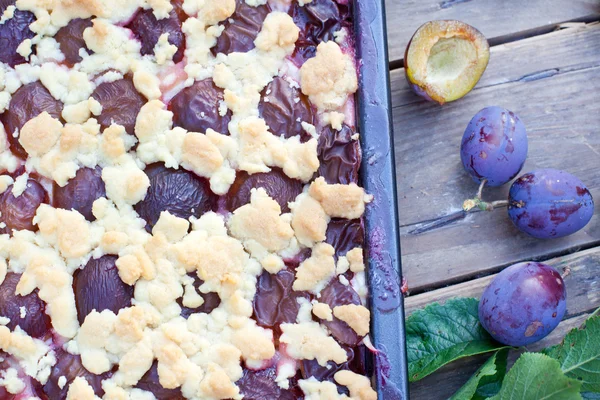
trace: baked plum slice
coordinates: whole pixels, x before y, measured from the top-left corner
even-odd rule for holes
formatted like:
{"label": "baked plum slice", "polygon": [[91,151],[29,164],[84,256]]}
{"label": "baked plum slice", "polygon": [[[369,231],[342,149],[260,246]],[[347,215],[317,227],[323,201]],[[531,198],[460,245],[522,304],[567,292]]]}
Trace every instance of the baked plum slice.
{"label": "baked plum slice", "polygon": [[334,33],[342,28],[351,26],[349,5],[341,4],[333,0],[313,0],[301,7],[298,2],[293,2],[289,12],[295,23],[300,29],[300,34],[293,57],[300,65],[306,60],[313,57],[316,52],[316,48],[319,43],[328,41],[334,39]]}
{"label": "baked plum slice", "polygon": [[14,292],[22,275],[9,272],[0,286],[0,316],[9,318],[10,322],[6,325],[10,330],[14,330],[18,326],[30,336],[38,338],[45,336],[51,328],[51,322],[50,318],[45,312],[45,303],[39,298],[37,289],[25,296],[18,295]]}
{"label": "baked plum slice", "polygon": [[302,398],[302,391],[297,387],[296,382],[292,382],[290,390],[286,390],[279,387],[276,381],[277,373],[275,367],[271,367],[266,369],[255,371],[244,368],[242,378],[235,383],[239,388],[244,400],[262,400],[269,399],[292,400]]}
{"label": "baked plum slice", "polygon": [[[69,387],[73,380],[78,377],[84,378],[93,389],[96,395],[102,397],[104,394],[101,384],[103,380],[110,378],[112,372],[107,372],[101,375],[97,375],[90,372],[83,366],[80,356],[71,354],[60,349],[56,349],[56,356],[57,362],[52,368],[48,380],[42,389],[49,399],[56,400],[62,400],[66,399]],[[66,377],[66,384],[61,388],[59,381],[61,377]]]}
{"label": "baked plum slice", "polygon": [[191,315],[197,313],[209,313],[211,312],[220,305],[221,300],[218,294],[213,292],[205,293],[200,292],[199,288],[204,282],[194,273],[187,274],[194,279],[193,285],[197,293],[204,299],[204,303],[198,307],[194,308],[190,308],[183,306],[182,300],[181,298],[177,300],[178,304],[182,307],[181,316],[187,319]]}
{"label": "baked plum slice", "polygon": [[27,158],[27,153],[19,142],[19,133],[24,124],[45,111],[55,118],[60,119],[63,107],[62,103],[54,98],[41,82],[37,81],[21,87],[13,94],[8,108],[1,117],[3,123],[6,131],[11,151],[17,156],[24,159]]}
{"label": "baked plum slice", "polygon": [[83,60],[79,53],[80,49],[85,49],[88,53],[92,52],[87,48],[84,38],[83,40],[83,33],[85,29],[92,26],[92,19],[90,18],[85,19],[77,18],[72,20],[65,26],[59,29],[54,38],[59,44],[61,52],[65,55],[65,64],[71,66]]}
{"label": "baked plum slice", "polygon": [[331,245],[336,250],[336,256],[344,256],[348,251],[358,247],[362,247],[364,242],[364,229],[362,221],[359,219],[351,220],[334,218],[329,222],[326,234],[326,238],[325,242]]}
{"label": "baked plum slice", "polygon": [[[28,11],[24,11],[16,9],[12,17],[0,25],[0,62],[6,63],[12,67],[16,65],[25,63],[28,61],[18,53],[17,49],[24,40],[33,38],[36,35],[29,28],[30,24],[36,21],[34,14]],[[0,16],[10,6],[14,6],[17,0],[0,0]]]}
{"label": "baked plum slice", "polygon": [[111,310],[116,314],[123,308],[130,307],[133,296],[133,287],[126,284],[120,279],[116,264],[117,256],[106,255],[96,259],[91,258],[84,267],[76,271],[73,276],[73,287],[79,323],[83,324],[86,316],[94,310],[101,312],[104,310]]}
{"label": "baked plum slice", "polygon": [[[328,304],[332,310],[337,306],[353,304],[357,305],[361,305],[360,297],[350,285],[344,285],[335,277],[321,292],[321,296],[318,301]],[[362,338],[345,322],[333,317],[332,321],[321,320],[321,323],[325,325],[338,342],[351,346],[356,346]]]}
{"label": "baked plum slice", "polygon": [[236,8],[234,13],[223,23],[224,29],[220,36],[218,37],[216,45],[210,50],[215,56],[219,53],[228,54],[235,52],[247,52],[255,47],[254,41],[262,28],[263,23],[267,15],[272,11],[268,4],[260,5],[254,7],[247,4],[245,0],[236,0]]}
{"label": "baked plum slice", "polygon": [[217,87],[211,79],[207,79],[196,82],[191,86],[185,88],[175,95],[170,103],[169,108],[173,113],[173,124],[189,131],[204,133],[209,127],[217,132],[228,135],[228,125],[231,119],[231,112],[229,109],[226,114],[222,116],[219,113],[219,106],[221,101],[223,101],[223,90]]}
{"label": "baked plum slice", "polygon": [[155,360],[150,369],[145,373],[135,387],[151,393],[152,393],[157,400],[185,400],[179,388],[173,389],[166,389],[160,385],[159,377],[157,367],[158,369],[158,364]]}
{"label": "baked plum slice", "polygon": [[207,180],[183,169],[175,169],[167,168],[161,163],[156,163],[148,166],[145,171],[150,181],[150,186],[144,199],[135,205],[135,211],[147,222],[146,229],[150,232],[158,220],[162,211],[167,211],[171,214],[188,220],[191,216],[198,217],[205,213],[216,209],[218,197],[211,191]]}
{"label": "baked plum slice", "polygon": [[259,114],[265,121],[274,135],[289,138],[293,136],[300,136],[302,142],[308,141],[312,136],[305,132],[302,126],[301,122],[306,122],[310,124],[314,124],[314,119],[313,112],[308,97],[301,92],[298,85],[291,84],[289,81],[282,77],[276,77],[262,90],[259,106]]}
{"label": "baked plum slice", "polygon": [[310,377],[314,377],[319,381],[328,381],[335,382],[334,377],[335,373],[341,370],[350,370],[356,373],[363,375],[367,373],[366,369],[366,360],[368,356],[368,351],[364,345],[361,345],[353,348],[349,347],[345,348],[348,357],[347,361],[341,364],[337,364],[331,361],[327,363],[327,366],[322,366],[315,360],[302,360],[300,368],[303,379],[309,379]]}
{"label": "baked plum slice", "polygon": [[250,202],[251,193],[251,189],[256,188],[264,188],[269,196],[279,203],[283,214],[290,211],[288,203],[293,202],[303,189],[303,182],[289,177],[279,168],[272,168],[271,171],[264,173],[256,173],[251,175],[244,171],[237,172],[236,178],[227,195],[227,206],[230,212]]}
{"label": "baked plum slice", "polygon": [[26,185],[25,190],[16,198],[12,191],[14,186],[8,187],[6,191],[0,195],[0,222],[4,223],[0,229],[0,234],[11,234],[13,230],[24,230],[37,231],[37,227],[33,222],[37,208],[43,203],[48,203],[49,199],[46,191],[41,184],[33,179],[28,179]]}
{"label": "baked plum slice", "polygon": [[287,270],[283,270],[276,274],[271,274],[265,271],[258,277],[257,290],[253,303],[254,312],[254,316],[259,325],[279,330],[279,325],[283,323],[295,323],[299,309],[298,298],[310,299],[310,295],[306,292],[300,291],[294,291],[292,287],[295,277],[293,272]]}
{"label": "baked plum slice", "polygon": [[159,19],[156,18],[152,9],[148,9],[139,11],[127,27],[133,32],[136,37],[141,43],[141,55],[154,54],[154,48],[162,34],[167,33],[169,43],[176,46],[178,50],[173,57],[173,62],[178,63],[183,59],[185,47],[185,37],[182,31],[182,22],[178,14],[175,9],[171,10],[167,18]]}
{"label": "baked plum slice", "polygon": [[93,202],[98,199],[106,196],[105,185],[101,177],[102,169],[98,165],[95,169],[87,168],[82,168],[78,170],[75,177],[69,180],[65,186],[61,187],[54,183],[53,196],[53,206],[57,208],[61,208],[69,210],[75,210],[82,214],[88,221],[96,220],[92,213]]}
{"label": "baked plum slice", "polygon": [[111,82],[104,82],[97,86],[91,96],[99,102],[102,106],[102,113],[96,118],[102,129],[107,129],[112,123],[122,125],[129,134],[134,134],[134,128],[137,116],[141,108],[148,100],[136,90],[131,77],[127,76],[125,78]]}
{"label": "baked plum slice", "polygon": [[343,123],[342,130],[338,131],[328,126],[322,130],[319,137],[318,150],[318,156],[320,165],[316,175],[324,177],[327,183],[332,184],[342,183],[340,184],[358,183],[359,177],[359,169],[361,161],[361,151],[359,141],[351,138],[356,133],[347,125]]}

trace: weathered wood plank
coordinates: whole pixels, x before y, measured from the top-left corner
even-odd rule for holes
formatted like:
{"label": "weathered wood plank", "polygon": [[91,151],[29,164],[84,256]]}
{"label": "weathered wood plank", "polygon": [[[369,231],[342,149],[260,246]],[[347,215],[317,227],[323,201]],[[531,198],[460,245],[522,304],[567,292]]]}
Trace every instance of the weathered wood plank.
{"label": "weathered wood plank", "polygon": [[489,39],[512,35],[537,29],[576,19],[580,19],[600,14],[600,3],[595,0],[532,0],[526,1],[514,0],[386,0],[387,25],[388,29],[388,45],[391,61],[400,60],[403,56],[406,45],[417,28],[427,21],[437,19],[457,19],[473,25],[478,29]]}
{"label": "weathered wood plank", "polygon": [[[486,70],[475,90],[490,86],[522,80],[531,80],[541,76],[584,66],[597,65],[600,51],[600,23],[570,23],[561,26],[558,30],[543,35],[491,47],[490,61]],[[411,91],[405,79],[403,68],[391,71],[392,104],[396,107],[424,101]]]}
{"label": "weathered wood plank", "polygon": [[[600,306],[600,247],[590,249],[545,261],[556,269],[562,274],[568,266],[569,271],[564,278],[567,292],[567,307],[566,318],[591,311]],[[420,309],[433,302],[443,303],[450,298],[459,297],[474,297],[479,298],[482,292],[496,275],[492,275],[412,296],[408,296],[405,300],[405,311],[408,316],[416,310]]]}
{"label": "weathered wood plank", "polygon": [[[523,171],[549,167],[567,170],[583,180],[596,198],[600,198],[600,176],[597,172],[600,165],[600,105],[596,98],[600,88],[600,26],[596,25],[566,34],[559,32],[547,35],[548,47],[539,39],[529,39],[516,46],[519,52],[515,59],[507,49],[506,56],[493,58],[488,86],[479,87],[462,100],[441,107],[427,102],[413,102],[394,108],[394,113],[400,212],[404,272],[412,291],[440,287],[482,274],[495,272],[505,265],[527,259],[544,259],[561,255],[567,252],[600,244],[600,206],[587,228],[569,237],[548,241],[536,240],[516,230],[502,209],[489,213],[477,213],[443,228],[418,235],[409,234],[421,222],[433,220],[458,210],[464,199],[473,196],[477,186],[463,170],[459,157],[460,139],[465,126],[475,112],[487,105],[501,105],[518,113],[527,126],[529,139],[529,155]],[[519,79],[519,74],[501,78],[511,71],[510,65],[520,69],[519,56],[530,53],[537,54],[540,60],[548,60],[555,51],[563,55],[550,61],[539,61],[544,70],[552,69],[556,72],[535,80]],[[489,199],[506,198],[509,185],[486,191],[485,197]],[[532,75],[532,70],[524,66],[526,75]],[[396,85],[405,84],[403,79],[396,79]],[[586,48],[583,54],[575,49]]]}
{"label": "weathered wood plank", "polygon": [[[410,399],[445,400],[454,394],[487,359],[490,355],[483,355],[459,360],[444,367],[435,373],[421,380],[410,385]],[[527,347],[531,351],[537,351],[549,346],[559,343],[570,330],[580,326],[587,318],[590,314],[583,314],[563,321],[550,335],[541,341]],[[514,362],[520,353],[512,351],[509,355],[509,361]]]}

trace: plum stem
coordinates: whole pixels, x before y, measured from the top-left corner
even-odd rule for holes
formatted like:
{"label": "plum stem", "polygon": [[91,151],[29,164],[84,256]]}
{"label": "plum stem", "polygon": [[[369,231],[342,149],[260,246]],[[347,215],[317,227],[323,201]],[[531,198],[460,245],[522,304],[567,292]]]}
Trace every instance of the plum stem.
{"label": "plum stem", "polygon": [[590,319],[600,314],[600,307],[596,309],[588,318],[589,319]]}
{"label": "plum stem", "polygon": [[478,190],[477,194],[475,198],[479,200],[482,200],[482,193],[485,186],[487,182],[487,179],[483,179],[480,184]]}

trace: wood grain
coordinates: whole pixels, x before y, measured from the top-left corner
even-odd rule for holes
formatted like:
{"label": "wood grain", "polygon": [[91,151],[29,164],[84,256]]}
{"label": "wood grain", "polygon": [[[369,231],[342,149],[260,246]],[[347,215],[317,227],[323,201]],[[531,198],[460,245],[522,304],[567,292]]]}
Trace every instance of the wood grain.
{"label": "wood grain", "polygon": [[[567,293],[567,307],[566,318],[583,313],[589,312],[600,306],[600,247],[590,249],[545,261],[562,273],[568,268],[569,272],[564,277]],[[482,278],[476,279],[440,289],[423,293],[415,296],[410,296],[405,299],[405,311],[407,315],[433,302],[443,303],[450,298],[459,297],[474,297],[479,298],[482,292],[496,275],[491,275]]]}
{"label": "wood grain", "polygon": [[535,31],[541,27],[547,27],[566,21],[588,18],[600,14],[600,2],[593,0],[499,0],[386,0],[386,5],[388,36],[388,45],[391,61],[400,60],[403,56],[406,46],[416,29],[425,22],[436,19],[457,19],[472,25],[481,31],[492,43],[500,37],[518,35],[526,35],[531,31]]}
{"label": "wood grain", "polygon": [[[522,172],[551,167],[568,171],[579,177],[589,187],[595,199],[600,199],[600,133],[600,102],[596,101],[600,88],[600,24],[554,33],[512,44],[516,51],[503,50],[506,55],[491,58],[489,78],[465,98],[442,107],[422,101],[410,102],[394,107],[395,144],[397,160],[403,270],[412,291],[435,288],[495,272],[504,266],[527,259],[546,259],[600,244],[600,207],[596,207],[596,214],[585,229],[569,237],[547,241],[534,239],[518,231],[506,216],[506,210],[500,209],[492,213],[477,213],[443,228],[417,235],[409,233],[423,223],[458,211],[463,200],[474,195],[477,186],[463,170],[459,157],[460,139],[467,123],[478,110],[488,105],[499,105],[515,111],[526,124],[529,140],[529,155]],[[519,57],[535,53],[541,71],[554,70],[554,74],[542,74],[539,80],[520,79],[535,73],[528,63],[518,64]],[[509,185],[487,191],[483,197],[490,199],[506,198]],[[393,81],[394,89],[407,84],[397,76]],[[517,74],[510,71],[520,68],[524,69]],[[394,104],[402,104],[396,95]],[[562,55],[555,57],[549,55],[556,52]]]}

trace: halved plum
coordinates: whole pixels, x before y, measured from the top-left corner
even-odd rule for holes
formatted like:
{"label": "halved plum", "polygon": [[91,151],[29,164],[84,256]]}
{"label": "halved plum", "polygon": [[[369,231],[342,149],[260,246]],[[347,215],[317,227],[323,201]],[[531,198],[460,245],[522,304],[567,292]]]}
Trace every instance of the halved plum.
{"label": "halved plum", "polygon": [[310,124],[314,124],[314,118],[312,108],[307,96],[302,93],[297,85],[294,85],[284,78],[277,76],[262,90],[259,106],[259,114],[265,121],[274,135],[289,138],[295,136],[300,136],[302,142],[308,141],[312,136],[303,130],[301,122],[306,122]]}
{"label": "halved plum", "polygon": [[279,330],[279,325],[283,323],[295,323],[299,309],[298,298],[303,298],[310,300],[309,293],[301,291],[294,291],[292,287],[295,277],[293,272],[287,270],[283,270],[276,274],[271,274],[265,271],[258,277],[257,290],[253,303],[254,312],[254,316],[260,326]]}
{"label": "halved plum", "polygon": [[351,220],[334,218],[329,223],[326,233],[326,238],[325,242],[333,246],[336,252],[336,256],[345,255],[348,251],[358,247],[362,247],[364,242],[364,229],[362,221],[359,219]]}
{"label": "halved plum", "polygon": [[196,273],[187,274],[194,279],[193,285],[198,294],[204,299],[204,303],[200,306],[195,308],[190,308],[183,306],[182,297],[177,300],[178,304],[182,307],[181,314],[186,320],[191,315],[197,313],[210,313],[221,304],[221,300],[218,294],[213,292],[205,293],[200,292],[199,288],[204,282],[198,277]]}
{"label": "halved plum", "polygon": [[464,96],[476,85],[486,68],[489,60],[489,45],[482,33],[470,25],[454,20],[438,20],[428,22],[418,28],[407,46],[404,57],[405,73],[411,88],[418,94],[428,100],[442,104],[456,100]]}
{"label": "halved plum", "polygon": [[242,378],[235,383],[239,388],[244,400],[264,400],[268,399],[291,400],[302,398],[302,391],[293,382],[288,390],[280,388],[275,380],[277,376],[277,372],[274,366],[263,370],[254,371],[244,368]]}
{"label": "halved plum", "polygon": [[[365,345],[360,345],[354,348],[346,347],[345,348],[349,360],[341,364],[336,364],[331,361],[327,363],[327,366],[323,367],[315,360],[301,360],[300,368],[303,379],[309,379],[310,377],[314,377],[319,381],[330,381],[335,383],[334,374],[341,370],[350,370],[356,373],[369,376],[370,374],[368,362],[370,355]],[[338,386],[338,389],[340,389],[347,394],[345,387]]]}
{"label": "halved plum", "polygon": [[65,64],[72,66],[82,60],[82,58],[79,53],[80,49],[85,49],[88,53],[92,52],[87,48],[84,38],[83,40],[83,33],[85,29],[92,26],[92,19],[90,18],[85,19],[77,18],[71,20],[67,25],[58,30],[58,32],[54,35],[54,39],[59,43],[60,49],[65,57]]}
{"label": "halved plum", "polygon": [[[28,61],[18,53],[17,49],[24,40],[33,38],[36,34],[30,30],[29,26],[36,20],[34,14],[28,11],[16,9],[12,17],[0,25],[0,62],[6,63],[12,67],[16,65],[25,63]],[[16,0],[0,0],[0,15],[2,15],[9,6],[15,6]]]}
{"label": "halved plum", "polygon": [[144,199],[135,205],[135,211],[147,222],[146,229],[150,232],[158,220],[162,211],[166,211],[175,216],[186,219],[192,216],[199,217],[206,212],[216,210],[218,197],[211,191],[207,180],[181,168],[177,170],[165,167],[163,163],[155,163],[146,167],[145,172],[150,181],[150,186]]}
{"label": "halved plum", "polygon": [[37,231],[37,227],[33,222],[37,209],[40,205],[49,201],[48,194],[41,184],[31,178],[27,181],[25,190],[16,198],[12,191],[13,186],[10,186],[5,192],[0,195],[0,222],[4,223],[0,229],[0,234],[11,234],[13,230],[24,230]]}
{"label": "halved plum", "polygon": [[45,312],[45,308],[46,304],[39,298],[37,289],[25,296],[18,295],[14,292],[22,275],[9,272],[0,286],[0,316],[9,318],[10,322],[6,325],[10,330],[14,330],[18,326],[28,334],[33,337],[40,338],[46,335],[49,331],[51,327],[51,322],[50,318]]}
{"label": "halved plum", "polygon": [[319,137],[318,154],[320,164],[316,175],[324,177],[327,183],[332,184],[342,183],[340,184],[358,183],[359,177],[359,171],[361,160],[361,151],[359,141],[351,138],[355,134],[354,130],[344,123],[342,129],[338,131],[328,126],[323,129]]}
{"label": "halved plum", "polygon": [[[337,306],[353,304],[357,305],[361,305],[360,297],[350,285],[344,285],[335,277],[321,292],[321,296],[319,301],[328,304],[332,310]],[[362,338],[345,322],[333,317],[332,321],[323,320],[320,322],[327,327],[338,342],[351,346],[356,346]]]}
{"label": "halved plum", "polygon": [[288,203],[293,202],[296,198],[303,190],[303,183],[298,180],[290,178],[279,168],[272,168],[271,172],[251,174],[251,175],[244,171],[238,171],[235,180],[226,196],[228,209],[232,211],[250,202],[251,193],[251,189],[256,188],[264,188],[269,196],[279,203],[283,214],[290,211]]}
{"label": "halved plum", "polygon": [[96,117],[102,129],[107,129],[112,123],[122,125],[129,134],[134,134],[134,128],[137,116],[141,108],[148,100],[136,90],[131,77],[127,76],[125,78],[111,82],[104,82],[97,86],[91,96],[99,102],[102,106],[102,113]]}
{"label": "halved plum", "polygon": [[225,115],[221,116],[219,112],[220,101],[223,101],[223,90],[217,87],[211,78],[200,81],[196,82],[191,86],[184,89],[175,95],[171,101],[169,108],[173,113],[173,122],[174,126],[178,126],[190,131],[203,133],[210,128],[222,134],[228,135],[228,125],[231,119],[231,112],[229,109]]}
{"label": "halved plum", "polygon": [[224,29],[220,36],[218,37],[216,45],[210,50],[215,56],[219,53],[228,54],[235,52],[247,52],[255,47],[254,41],[262,28],[263,23],[267,15],[272,11],[268,4],[259,5],[255,7],[247,4],[245,0],[236,0],[236,8],[234,13],[223,23]]}
{"label": "halved plum", "polygon": [[335,39],[334,33],[338,31],[343,27],[351,27],[350,12],[348,4],[342,4],[333,0],[313,0],[301,6],[298,2],[293,2],[289,12],[295,23],[300,29],[300,37],[296,43],[296,47],[293,58],[299,65],[316,54],[316,48],[319,43]]}
{"label": "halved plum", "polygon": [[27,159],[27,153],[19,142],[19,133],[24,124],[45,111],[55,118],[60,119],[63,107],[63,103],[55,99],[39,80],[21,87],[13,94],[7,110],[0,116],[4,125],[10,145],[10,150],[17,156],[23,159]]}
{"label": "halved plum", "polygon": [[154,14],[153,9],[140,10],[131,21],[127,27],[133,32],[142,45],[141,50],[142,55],[154,54],[154,48],[162,34],[167,33],[169,43],[176,46],[178,50],[173,57],[173,62],[178,63],[183,59],[185,47],[185,37],[182,31],[182,22],[175,8],[170,12],[168,17],[158,20]]}
{"label": "halved plum", "polygon": [[104,310],[111,310],[116,314],[123,308],[130,307],[133,296],[133,287],[124,283],[119,276],[116,264],[117,256],[106,255],[96,259],[91,258],[84,267],[76,271],[73,276],[73,288],[75,299],[79,323],[83,324],[86,316],[94,310],[101,312]]}
{"label": "halved plum", "polygon": [[[62,400],[66,399],[69,387],[71,383],[75,378],[80,377],[84,378],[93,389],[96,395],[101,397],[105,394],[101,384],[103,380],[110,378],[112,372],[107,372],[101,375],[97,375],[90,372],[83,366],[80,356],[69,353],[59,348],[55,350],[57,362],[52,368],[48,380],[42,389],[49,399],[56,400]],[[65,378],[66,382],[62,388],[59,382],[61,377]]]}
{"label": "halved plum", "polygon": [[65,186],[61,187],[54,183],[53,196],[53,206],[57,208],[61,208],[69,210],[75,210],[82,214],[88,221],[96,220],[92,213],[93,202],[98,199],[106,196],[105,185],[102,179],[102,168],[98,166],[94,169],[88,168],[82,168],[78,170],[75,177],[69,180]]}
{"label": "halved plum", "polygon": [[180,388],[172,389],[166,389],[160,384],[158,372],[158,364],[156,360],[150,368],[142,377],[135,387],[151,393],[153,394],[156,400],[185,400],[181,392]]}

